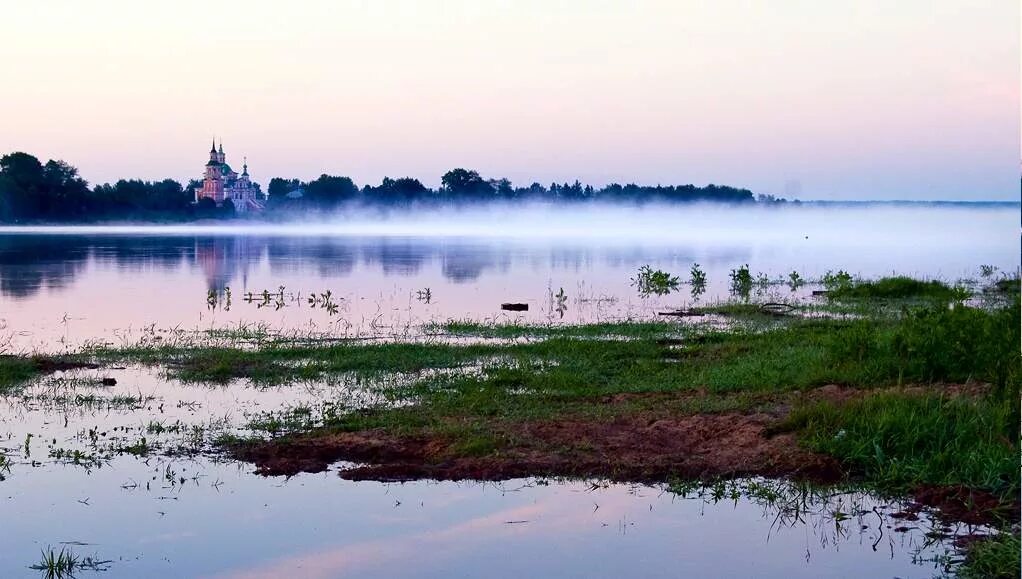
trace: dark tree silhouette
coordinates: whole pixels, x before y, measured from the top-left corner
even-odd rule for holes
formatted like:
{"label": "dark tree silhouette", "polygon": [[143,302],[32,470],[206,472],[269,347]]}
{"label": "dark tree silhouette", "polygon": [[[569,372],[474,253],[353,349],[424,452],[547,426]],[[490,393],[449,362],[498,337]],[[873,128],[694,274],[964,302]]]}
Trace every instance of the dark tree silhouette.
{"label": "dark tree silhouette", "polygon": [[[439,190],[430,189],[413,177],[384,178],[379,185],[360,188],[348,177],[323,174],[313,181],[303,182],[294,178],[272,178],[268,186],[268,210],[262,218],[284,218],[309,210],[334,210],[356,205],[386,207],[396,206],[537,201],[564,203],[602,202],[639,204],[648,202],[679,203],[703,202],[748,203],[757,201],[750,190],[710,184],[704,187],[689,185],[646,186],[613,183],[599,189],[575,179],[574,183],[552,184],[547,189],[538,183],[516,188],[507,178],[485,179],[477,171],[457,168],[444,173]],[[0,222],[75,222],[109,220],[141,220],[160,221],[223,218],[235,216],[234,204],[228,200],[219,207],[209,199],[195,201],[195,191],[203,186],[200,180],[191,180],[186,187],[171,179],[161,181],[123,180],[89,189],[75,167],[57,159],[42,163],[34,156],[21,152],[0,156]],[[769,195],[760,195],[758,202],[772,206],[787,201]]]}

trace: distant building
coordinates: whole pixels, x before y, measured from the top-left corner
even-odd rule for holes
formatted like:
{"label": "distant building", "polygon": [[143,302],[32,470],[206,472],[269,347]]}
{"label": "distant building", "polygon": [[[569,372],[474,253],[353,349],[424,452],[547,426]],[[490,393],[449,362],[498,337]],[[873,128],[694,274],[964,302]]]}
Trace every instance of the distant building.
{"label": "distant building", "polygon": [[195,202],[203,198],[210,198],[219,206],[223,204],[225,200],[230,199],[238,213],[257,212],[265,209],[265,203],[258,198],[259,190],[250,180],[247,168],[247,159],[243,165],[243,172],[239,176],[226,162],[222,142],[218,151],[215,140],[209,154],[209,161],[206,163],[202,187],[195,190]]}

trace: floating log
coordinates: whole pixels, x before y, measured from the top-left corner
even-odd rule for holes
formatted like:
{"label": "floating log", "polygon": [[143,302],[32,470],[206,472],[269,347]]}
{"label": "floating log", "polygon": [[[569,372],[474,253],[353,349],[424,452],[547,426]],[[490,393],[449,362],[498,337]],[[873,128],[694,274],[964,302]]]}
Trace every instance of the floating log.
{"label": "floating log", "polygon": [[829,294],[828,290],[813,290],[811,295],[814,296],[825,296]]}
{"label": "floating log", "polygon": [[705,315],[703,312],[690,310],[677,310],[675,311],[663,312],[659,312],[656,314],[662,316],[683,317],[701,317]]}
{"label": "floating log", "polygon": [[529,307],[527,303],[501,303],[501,310],[510,311],[528,311]]}

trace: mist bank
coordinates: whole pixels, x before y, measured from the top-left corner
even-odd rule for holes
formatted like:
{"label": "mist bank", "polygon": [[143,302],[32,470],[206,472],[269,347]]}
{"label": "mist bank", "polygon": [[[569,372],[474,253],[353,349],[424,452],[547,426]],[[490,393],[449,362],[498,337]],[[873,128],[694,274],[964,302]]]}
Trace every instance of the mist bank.
{"label": "mist bank", "polygon": [[54,226],[42,225],[0,227],[0,234],[203,236],[364,237],[517,239],[522,240],[579,240],[609,245],[636,243],[656,245],[690,244],[707,245],[733,244],[758,245],[776,242],[849,247],[868,242],[872,247],[887,240],[892,246],[910,241],[937,249],[968,235],[972,243],[1006,247],[1014,243],[1018,218],[1018,207],[995,205],[963,206],[875,205],[835,206],[808,204],[783,206],[655,203],[636,205],[597,202],[570,205],[544,202],[496,203],[453,207],[373,208],[349,206],[335,211],[310,214],[300,219],[273,222],[241,220],[167,224],[132,223]]}

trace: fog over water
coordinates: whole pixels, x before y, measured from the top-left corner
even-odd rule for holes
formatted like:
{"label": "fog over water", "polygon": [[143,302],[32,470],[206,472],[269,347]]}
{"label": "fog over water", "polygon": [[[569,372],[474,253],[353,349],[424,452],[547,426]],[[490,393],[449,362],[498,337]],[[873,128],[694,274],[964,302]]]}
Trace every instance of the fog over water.
{"label": "fog over water", "polygon": [[[707,272],[710,284],[702,302],[727,298],[729,270],[743,265],[778,282],[793,270],[811,280],[838,268],[866,277],[897,273],[948,280],[975,277],[980,263],[1014,272],[1019,260],[1018,205],[911,205],[793,206],[778,207],[541,205],[480,207],[450,210],[339,213],[302,222],[48,227],[8,227],[0,229],[0,320],[7,343],[42,349],[58,338],[72,344],[146,326],[196,328],[259,322],[282,328],[314,328],[318,331],[396,333],[428,321],[462,319],[572,323],[655,316],[657,310],[686,305],[693,300],[686,288],[663,298],[640,298],[629,281],[645,263],[687,279],[689,270],[697,262]],[[307,306],[308,294],[329,291],[339,307],[332,313]],[[510,301],[529,303],[528,313],[512,314],[500,311],[499,304]],[[762,290],[786,299],[795,297],[779,284]],[[283,285],[286,298],[267,303],[262,292],[279,294]],[[556,309],[553,296],[563,288],[566,308]],[[231,307],[223,308],[226,288],[231,288]],[[207,297],[218,295],[216,307],[208,307]]]}

